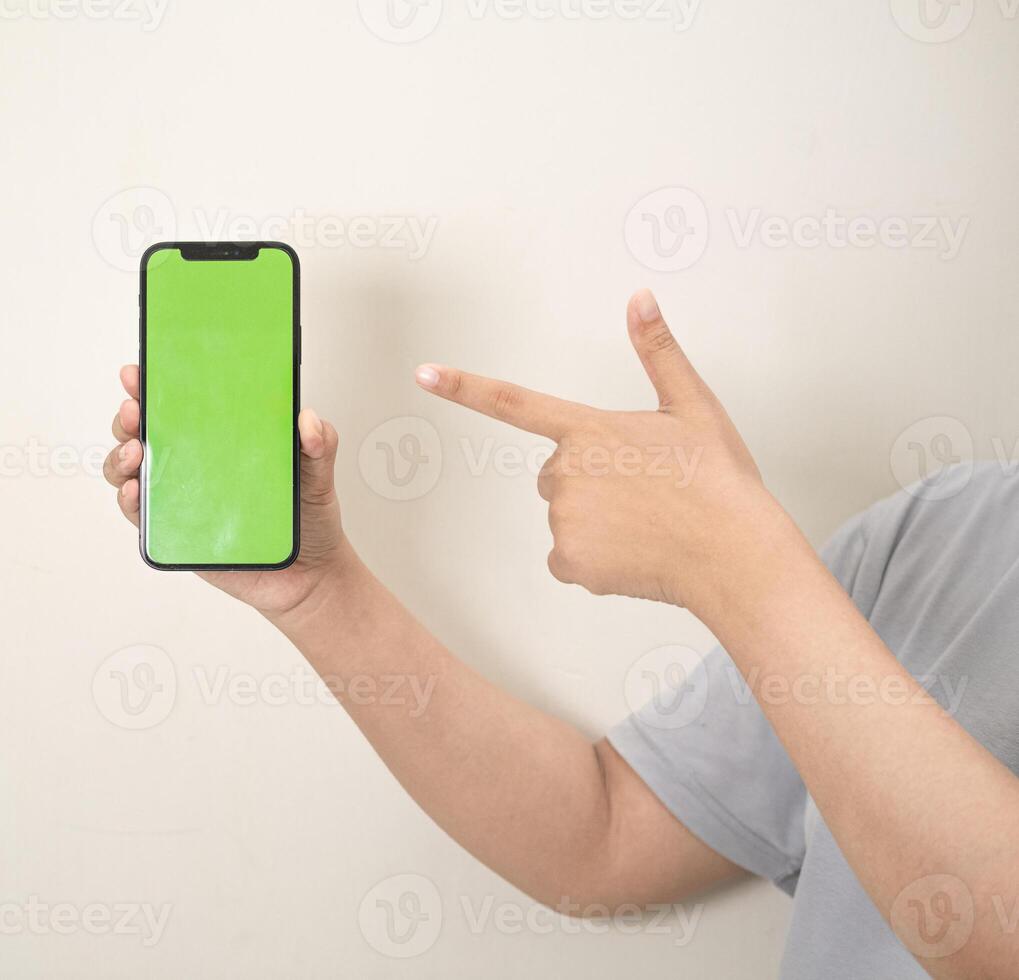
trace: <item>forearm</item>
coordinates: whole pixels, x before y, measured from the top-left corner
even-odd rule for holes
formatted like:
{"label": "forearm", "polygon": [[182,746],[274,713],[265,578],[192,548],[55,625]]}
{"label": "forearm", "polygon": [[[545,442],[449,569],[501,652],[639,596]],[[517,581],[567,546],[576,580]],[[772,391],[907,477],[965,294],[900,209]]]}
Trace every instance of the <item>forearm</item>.
{"label": "forearm", "polygon": [[[972,895],[975,919],[972,937],[958,953],[941,959],[920,960],[934,977],[1014,976],[1019,968],[1019,936],[1005,932],[999,909],[1012,910],[1019,894],[1019,780],[925,693],[891,653],[784,515],[777,515],[735,568],[727,586],[704,616],[748,682],[793,761],[846,858],[880,910],[888,917],[902,890],[928,875],[945,874],[958,878]],[[954,897],[957,912],[966,898]]]}
{"label": "forearm", "polygon": [[[609,827],[607,797],[595,746],[574,728],[502,692],[449,653],[352,554],[301,608],[273,619],[325,680],[396,778],[438,824],[479,859],[525,891],[550,904],[595,892],[601,885],[593,879],[603,865],[598,852],[606,846]],[[357,696],[358,688],[379,694],[375,697]]]}

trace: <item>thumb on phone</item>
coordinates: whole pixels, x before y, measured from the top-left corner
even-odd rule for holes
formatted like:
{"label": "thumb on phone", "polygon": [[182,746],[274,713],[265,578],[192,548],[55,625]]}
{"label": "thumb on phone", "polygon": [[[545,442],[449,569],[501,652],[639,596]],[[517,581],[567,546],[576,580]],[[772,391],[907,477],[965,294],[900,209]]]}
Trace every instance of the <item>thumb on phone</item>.
{"label": "thumb on phone", "polygon": [[338,434],[331,424],[320,419],[312,408],[303,408],[298,419],[301,453],[301,496],[304,501],[316,502],[332,496],[334,489],[334,468],[338,445]]}

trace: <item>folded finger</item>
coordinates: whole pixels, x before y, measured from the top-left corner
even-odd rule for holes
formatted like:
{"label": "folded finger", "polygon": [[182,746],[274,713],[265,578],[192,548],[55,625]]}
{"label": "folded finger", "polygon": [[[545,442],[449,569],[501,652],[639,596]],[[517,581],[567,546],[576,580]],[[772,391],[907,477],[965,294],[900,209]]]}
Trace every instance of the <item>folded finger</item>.
{"label": "folded finger", "polygon": [[116,487],[121,487],[130,479],[135,478],[142,461],[143,453],[141,443],[136,439],[132,439],[115,448],[109,453],[104,462],[103,471],[105,477],[110,484]]}
{"label": "folded finger", "polygon": [[557,478],[560,474],[560,462],[559,449],[557,448],[540,469],[537,479],[537,489],[540,497],[547,502],[551,501],[554,486]]}
{"label": "folded finger", "polygon": [[136,399],[140,398],[140,378],[139,367],[136,363],[123,366],[120,370],[120,380],[126,392],[131,398]]}
{"label": "folded finger", "polygon": [[138,402],[131,397],[123,402],[113,420],[112,431],[118,442],[124,442],[139,435],[140,407]]}
{"label": "folded finger", "polygon": [[117,496],[120,509],[126,518],[137,527],[139,523],[139,483],[137,479],[131,479],[123,484]]}

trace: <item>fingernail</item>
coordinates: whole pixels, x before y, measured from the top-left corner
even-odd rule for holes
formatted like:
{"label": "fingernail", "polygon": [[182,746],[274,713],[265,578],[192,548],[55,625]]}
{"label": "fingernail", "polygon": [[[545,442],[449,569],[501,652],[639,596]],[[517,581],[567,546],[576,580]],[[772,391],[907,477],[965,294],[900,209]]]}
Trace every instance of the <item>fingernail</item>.
{"label": "fingernail", "polygon": [[417,383],[426,388],[433,388],[437,386],[440,378],[438,371],[431,367],[426,365],[418,368],[415,374]]}
{"label": "fingernail", "polygon": [[653,322],[660,318],[660,310],[656,300],[653,294],[650,290],[644,289],[638,294],[637,303],[637,311],[640,318],[643,322],[648,323]]}
{"label": "fingernail", "polygon": [[324,434],[324,430],[323,423],[314,410],[310,408],[306,410],[312,421],[315,430],[320,437]]}

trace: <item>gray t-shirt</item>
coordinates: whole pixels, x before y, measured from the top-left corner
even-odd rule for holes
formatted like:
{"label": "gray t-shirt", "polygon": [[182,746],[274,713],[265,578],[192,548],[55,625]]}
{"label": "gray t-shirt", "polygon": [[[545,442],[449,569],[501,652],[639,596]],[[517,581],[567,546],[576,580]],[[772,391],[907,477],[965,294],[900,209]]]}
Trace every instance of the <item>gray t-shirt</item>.
{"label": "gray t-shirt", "polygon": [[[793,914],[781,971],[782,980],[865,978],[869,980],[923,980],[927,975],[894,935],[855,877],[756,701],[724,651],[716,648],[688,678],[677,696],[667,691],[609,732],[611,743],[683,824],[725,857],[793,894]],[[897,658],[957,720],[1016,774],[1019,769],[1019,473],[983,463],[952,468],[934,482],[880,502],[846,524],[822,552],[823,559]],[[829,676],[822,687],[799,690],[798,697],[849,697],[847,680]],[[690,712],[688,698],[705,699],[701,709]]]}

